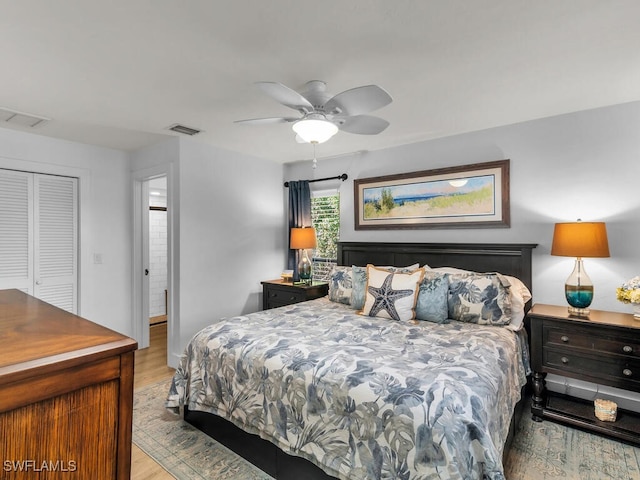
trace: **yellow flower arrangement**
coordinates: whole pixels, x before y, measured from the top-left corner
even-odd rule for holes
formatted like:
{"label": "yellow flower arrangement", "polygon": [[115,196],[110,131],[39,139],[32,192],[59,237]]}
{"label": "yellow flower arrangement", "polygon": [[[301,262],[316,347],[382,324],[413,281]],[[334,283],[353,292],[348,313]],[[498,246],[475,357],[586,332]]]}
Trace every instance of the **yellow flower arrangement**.
{"label": "yellow flower arrangement", "polygon": [[616,289],[616,299],[624,303],[640,303],[640,276],[636,276],[624,283]]}

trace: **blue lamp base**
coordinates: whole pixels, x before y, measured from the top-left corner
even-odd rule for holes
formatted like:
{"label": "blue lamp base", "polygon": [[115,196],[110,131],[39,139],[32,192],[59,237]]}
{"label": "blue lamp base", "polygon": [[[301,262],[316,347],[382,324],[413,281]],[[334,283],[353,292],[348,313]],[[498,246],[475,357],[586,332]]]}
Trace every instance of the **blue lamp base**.
{"label": "blue lamp base", "polygon": [[594,293],[593,285],[584,268],[583,263],[581,258],[577,258],[575,263],[574,270],[565,283],[565,295],[566,299],[569,304],[568,311],[570,315],[585,317],[589,315],[590,312],[588,307],[592,304]]}
{"label": "blue lamp base", "polygon": [[299,275],[301,283],[308,285],[312,284],[312,265],[310,260],[308,257],[306,250],[302,250],[302,254],[300,262],[298,266]]}

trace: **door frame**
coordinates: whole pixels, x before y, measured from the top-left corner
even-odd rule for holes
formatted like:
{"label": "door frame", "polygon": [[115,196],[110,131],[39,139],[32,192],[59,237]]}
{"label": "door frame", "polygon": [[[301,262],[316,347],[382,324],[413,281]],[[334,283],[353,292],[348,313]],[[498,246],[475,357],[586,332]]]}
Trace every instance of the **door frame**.
{"label": "door frame", "polygon": [[149,298],[148,277],[144,275],[144,270],[149,264],[148,233],[149,203],[148,180],[164,176],[167,180],[167,332],[167,364],[171,366],[172,353],[179,338],[177,330],[178,325],[177,316],[179,310],[177,304],[177,283],[176,279],[177,271],[174,264],[176,258],[175,251],[176,244],[174,234],[174,177],[172,163],[132,172],[133,190],[133,245],[132,254],[133,296],[132,300],[133,316],[133,336],[138,342],[138,348],[145,348],[149,346]]}

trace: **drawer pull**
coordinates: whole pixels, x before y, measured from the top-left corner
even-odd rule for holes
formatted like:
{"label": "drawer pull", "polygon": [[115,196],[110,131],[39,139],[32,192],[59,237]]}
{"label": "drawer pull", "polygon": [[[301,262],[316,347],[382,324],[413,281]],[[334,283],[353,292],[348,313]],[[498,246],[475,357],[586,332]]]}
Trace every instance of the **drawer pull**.
{"label": "drawer pull", "polygon": [[628,377],[632,375],[632,371],[629,369],[624,369],[622,373],[624,373],[622,374]]}
{"label": "drawer pull", "polygon": [[632,353],[633,351],[633,347],[627,345],[623,347],[623,352],[628,353]]}
{"label": "drawer pull", "polygon": [[563,364],[567,364],[569,363],[569,359],[568,358],[563,356],[562,358],[561,356],[561,361]]}
{"label": "drawer pull", "polygon": [[564,334],[561,338],[561,341],[565,343],[567,343],[569,341],[569,337],[565,335]]}

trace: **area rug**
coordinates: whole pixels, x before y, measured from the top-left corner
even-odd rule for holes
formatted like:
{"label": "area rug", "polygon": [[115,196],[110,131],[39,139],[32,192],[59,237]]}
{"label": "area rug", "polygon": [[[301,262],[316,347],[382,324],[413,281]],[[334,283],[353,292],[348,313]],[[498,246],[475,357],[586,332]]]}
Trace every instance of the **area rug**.
{"label": "area rug", "polygon": [[260,470],[205,434],[183,421],[181,417],[166,410],[163,405],[171,382],[164,381],[134,391],[133,432],[133,443],[151,457],[178,480],[274,480],[270,476]]}
{"label": "area rug", "polygon": [[507,480],[552,480],[556,479],[573,480],[640,480],[640,449],[626,444],[549,421],[534,422],[528,412],[524,412],[523,416],[505,460],[505,476]]}
{"label": "area rug", "polygon": [[[540,423],[533,422],[530,415],[525,412],[505,462],[505,475],[507,480],[640,480],[640,449],[625,444],[548,421]],[[170,383],[165,381],[136,390],[134,394],[133,442],[178,480],[272,480],[272,478],[235,454],[225,447],[186,423],[178,416],[165,410],[164,402]]]}

